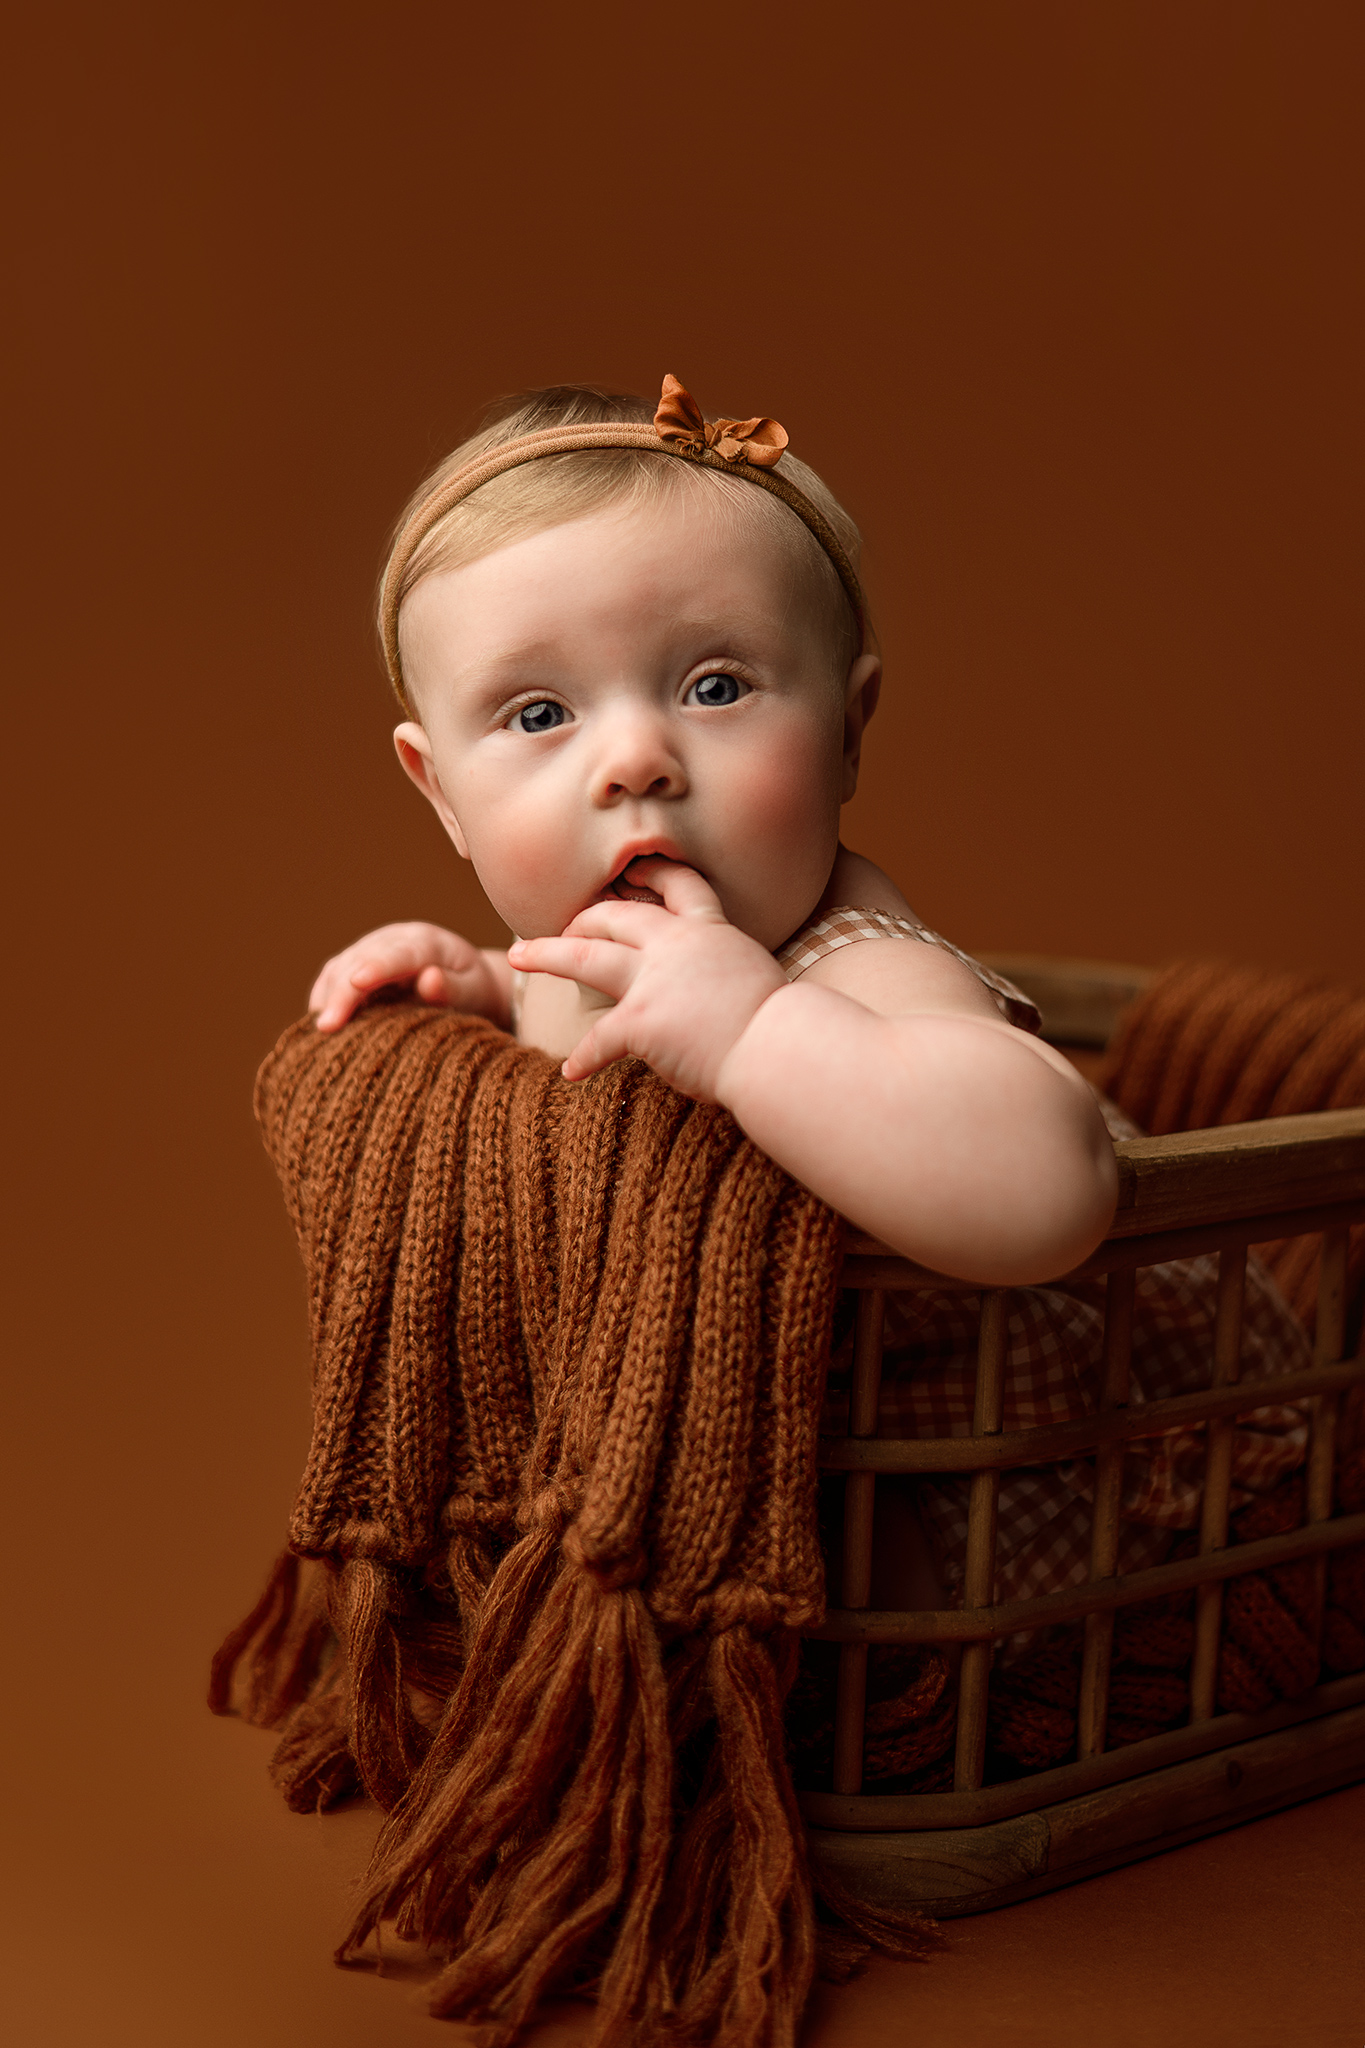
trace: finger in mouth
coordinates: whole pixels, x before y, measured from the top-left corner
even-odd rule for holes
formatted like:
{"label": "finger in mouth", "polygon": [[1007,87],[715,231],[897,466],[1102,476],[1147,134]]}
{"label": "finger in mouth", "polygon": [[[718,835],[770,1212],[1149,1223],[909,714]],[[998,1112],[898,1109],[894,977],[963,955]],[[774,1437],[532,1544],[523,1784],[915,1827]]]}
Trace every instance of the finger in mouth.
{"label": "finger in mouth", "polygon": [[607,886],[605,893],[623,901],[644,903],[655,906],[663,906],[664,900],[659,892],[640,881],[632,879],[632,871],[648,861],[663,860],[675,865],[680,864],[672,861],[669,856],[660,854],[635,855]]}

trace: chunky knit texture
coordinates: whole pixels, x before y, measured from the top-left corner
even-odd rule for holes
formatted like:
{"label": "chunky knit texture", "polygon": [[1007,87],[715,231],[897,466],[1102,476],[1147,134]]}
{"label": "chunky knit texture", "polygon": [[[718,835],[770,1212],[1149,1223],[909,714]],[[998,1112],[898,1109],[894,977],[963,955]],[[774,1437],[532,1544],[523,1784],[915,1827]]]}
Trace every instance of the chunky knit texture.
{"label": "chunky knit texture", "polygon": [[799,1821],[785,1761],[782,1716],[798,1630],[822,1615],[823,1577],[816,1522],[816,1436],[838,1267],[839,1221],[747,1141],[723,1110],[687,1102],[634,1061],[570,1087],[549,1059],[481,1021],[406,1003],[373,1007],[332,1038],[296,1024],[262,1067],[256,1101],[308,1271],[315,1366],[313,1442],[283,1557],[256,1609],[222,1646],[212,1702],[283,1729],[273,1769],[292,1806],[317,1809],[363,1786],[388,1813],[343,1959],[389,1921],[445,1958],[432,2011],[484,2022],[489,2043],[513,2041],[543,1994],[585,1988],[597,1999],[599,2043],[792,2044],[813,1971],[815,1921]]}
{"label": "chunky knit texture", "polygon": [[[1179,963],[1165,970],[1123,1016],[1108,1053],[1099,1085],[1140,1128],[1153,1135],[1317,1111],[1365,1106],[1365,991],[1296,974],[1212,963]],[[1257,1248],[1287,1299],[1311,1331],[1315,1323],[1319,1243],[1312,1236]],[[1358,1298],[1365,1275],[1365,1225],[1352,1230],[1347,1291]]]}

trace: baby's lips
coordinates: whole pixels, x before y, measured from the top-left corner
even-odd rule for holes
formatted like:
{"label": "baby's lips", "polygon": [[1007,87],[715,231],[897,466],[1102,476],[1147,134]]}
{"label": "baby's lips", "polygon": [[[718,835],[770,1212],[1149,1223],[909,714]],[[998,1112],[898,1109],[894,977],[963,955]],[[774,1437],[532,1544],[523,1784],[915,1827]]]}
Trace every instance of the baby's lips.
{"label": "baby's lips", "polygon": [[661,853],[649,853],[634,856],[616,878],[613,887],[623,882],[633,881],[635,886],[646,886],[635,871],[646,870],[652,866],[677,867],[698,872],[688,860]]}

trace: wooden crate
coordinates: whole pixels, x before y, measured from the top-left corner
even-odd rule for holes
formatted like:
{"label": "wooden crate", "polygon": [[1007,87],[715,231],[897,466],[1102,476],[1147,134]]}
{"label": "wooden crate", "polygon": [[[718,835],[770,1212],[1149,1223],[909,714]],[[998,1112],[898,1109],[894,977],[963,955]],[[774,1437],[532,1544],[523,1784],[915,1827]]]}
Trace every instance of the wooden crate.
{"label": "wooden crate", "polygon": [[[842,1279],[859,1294],[848,1436],[826,1443],[824,1469],[845,1475],[840,1606],[813,1635],[840,1645],[831,1791],[801,1794],[814,1857],[862,1896],[951,1916],[1008,1903],[1365,1777],[1365,1672],[1336,1680],[1254,1715],[1216,1713],[1214,1697],[1224,1581],[1294,1559],[1317,1560],[1320,1622],[1328,1553],[1365,1540],[1365,1514],[1332,1515],[1336,1415],[1343,1395],[1365,1382],[1365,1358],[1345,1359],[1347,1230],[1365,1217],[1365,1108],[1120,1142],[1118,1208],[1109,1238],[1073,1277],[1106,1275],[1104,1390],[1098,1412],[1077,1421],[1005,1434],[1002,1430],[1009,1289],[982,1290],[931,1272],[850,1231]],[[877,1435],[885,1292],[944,1287],[983,1296],[972,1436],[899,1439]],[[861,1791],[868,1648],[875,1643],[935,1643],[960,1649],[953,1790],[933,1793],[868,1794]],[[1075,1761],[998,1785],[983,1785],[992,1645],[1019,1631],[1079,1621],[1085,1625]],[[873,1510],[878,1474],[971,1474],[963,1605],[951,1611],[872,1610]],[[1089,1455],[1096,1459],[1089,1580],[1041,1597],[994,1603],[996,1514],[1001,1472]],[[1144,1265],[1205,1253],[1218,1255],[1217,1307],[1207,1389],[1127,1410],[1134,1275]],[[1192,1588],[1196,1602],[1189,1724],[1113,1750],[1105,1747],[1113,1620],[1120,1607]],[[1206,1471],[1198,1555],[1125,1576],[1116,1575],[1124,1449],[1128,1440],[1194,1422],[1207,1427]],[[1239,1378],[1246,1252],[1257,1243],[1312,1233],[1323,1237],[1315,1354],[1310,1371],[1249,1381]],[[1232,1425],[1242,1412],[1290,1400],[1309,1405],[1305,1526],[1281,1535],[1228,1547]],[[1049,1037],[1067,1043],[1080,1022],[1090,1045],[1106,1036],[1116,1009],[1142,985],[1142,971],[1007,959],[996,962],[1041,1002]]]}

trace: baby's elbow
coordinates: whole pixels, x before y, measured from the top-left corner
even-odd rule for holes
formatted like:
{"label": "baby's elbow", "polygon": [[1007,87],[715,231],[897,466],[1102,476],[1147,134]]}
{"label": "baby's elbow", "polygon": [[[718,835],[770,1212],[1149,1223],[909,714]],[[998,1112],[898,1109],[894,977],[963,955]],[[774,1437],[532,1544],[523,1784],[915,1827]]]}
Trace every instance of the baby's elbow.
{"label": "baby's elbow", "polygon": [[1017,1211],[1018,1235],[1005,1233],[1013,1242],[1001,1244],[1000,1270],[990,1276],[994,1285],[1027,1285],[1061,1277],[1082,1264],[1104,1240],[1112,1224],[1119,1190],[1115,1152],[1098,1115],[1078,1120],[1078,1127],[1052,1132],[1031,1158]]}
{"label": "baby's elbow", "polygon": [[1103,1241],[1112,1223],[1118,1194],[1117,1159],[1094,1095],[1076,1070],[1049,1049],[1019,1043],[1020,1034],[974,1020],[916,1019],[905,1070],[918,1083],[924,1065],[937,1059],[932,1088],[911,1099],[914,1109],[930,1103],[918,1146],[891,1148],[885,1132],[878,1135],[885,1172],[878,1175],[878,1200],[844,1208],[853,1220],[922,1265],[975,1285],[993,1287],[1029,1286],[1060,1279],[1082,1264]]}
{"label": "baby's elbow", "polygon": [[1117,1200],[1118,1184],[1115,1155],[1106,1135],[1101,1145],[1087,1150],[1082,1157],[1059,1163],[1054,1184],[1040,1206],[1040,1219],[1045,1225],[1045,1237],[1037,1248],[1036,1271],[1026,1276],[1033,1280],[1057,1277],[1081,1265],[1103,1242],[1112,1224]]}

